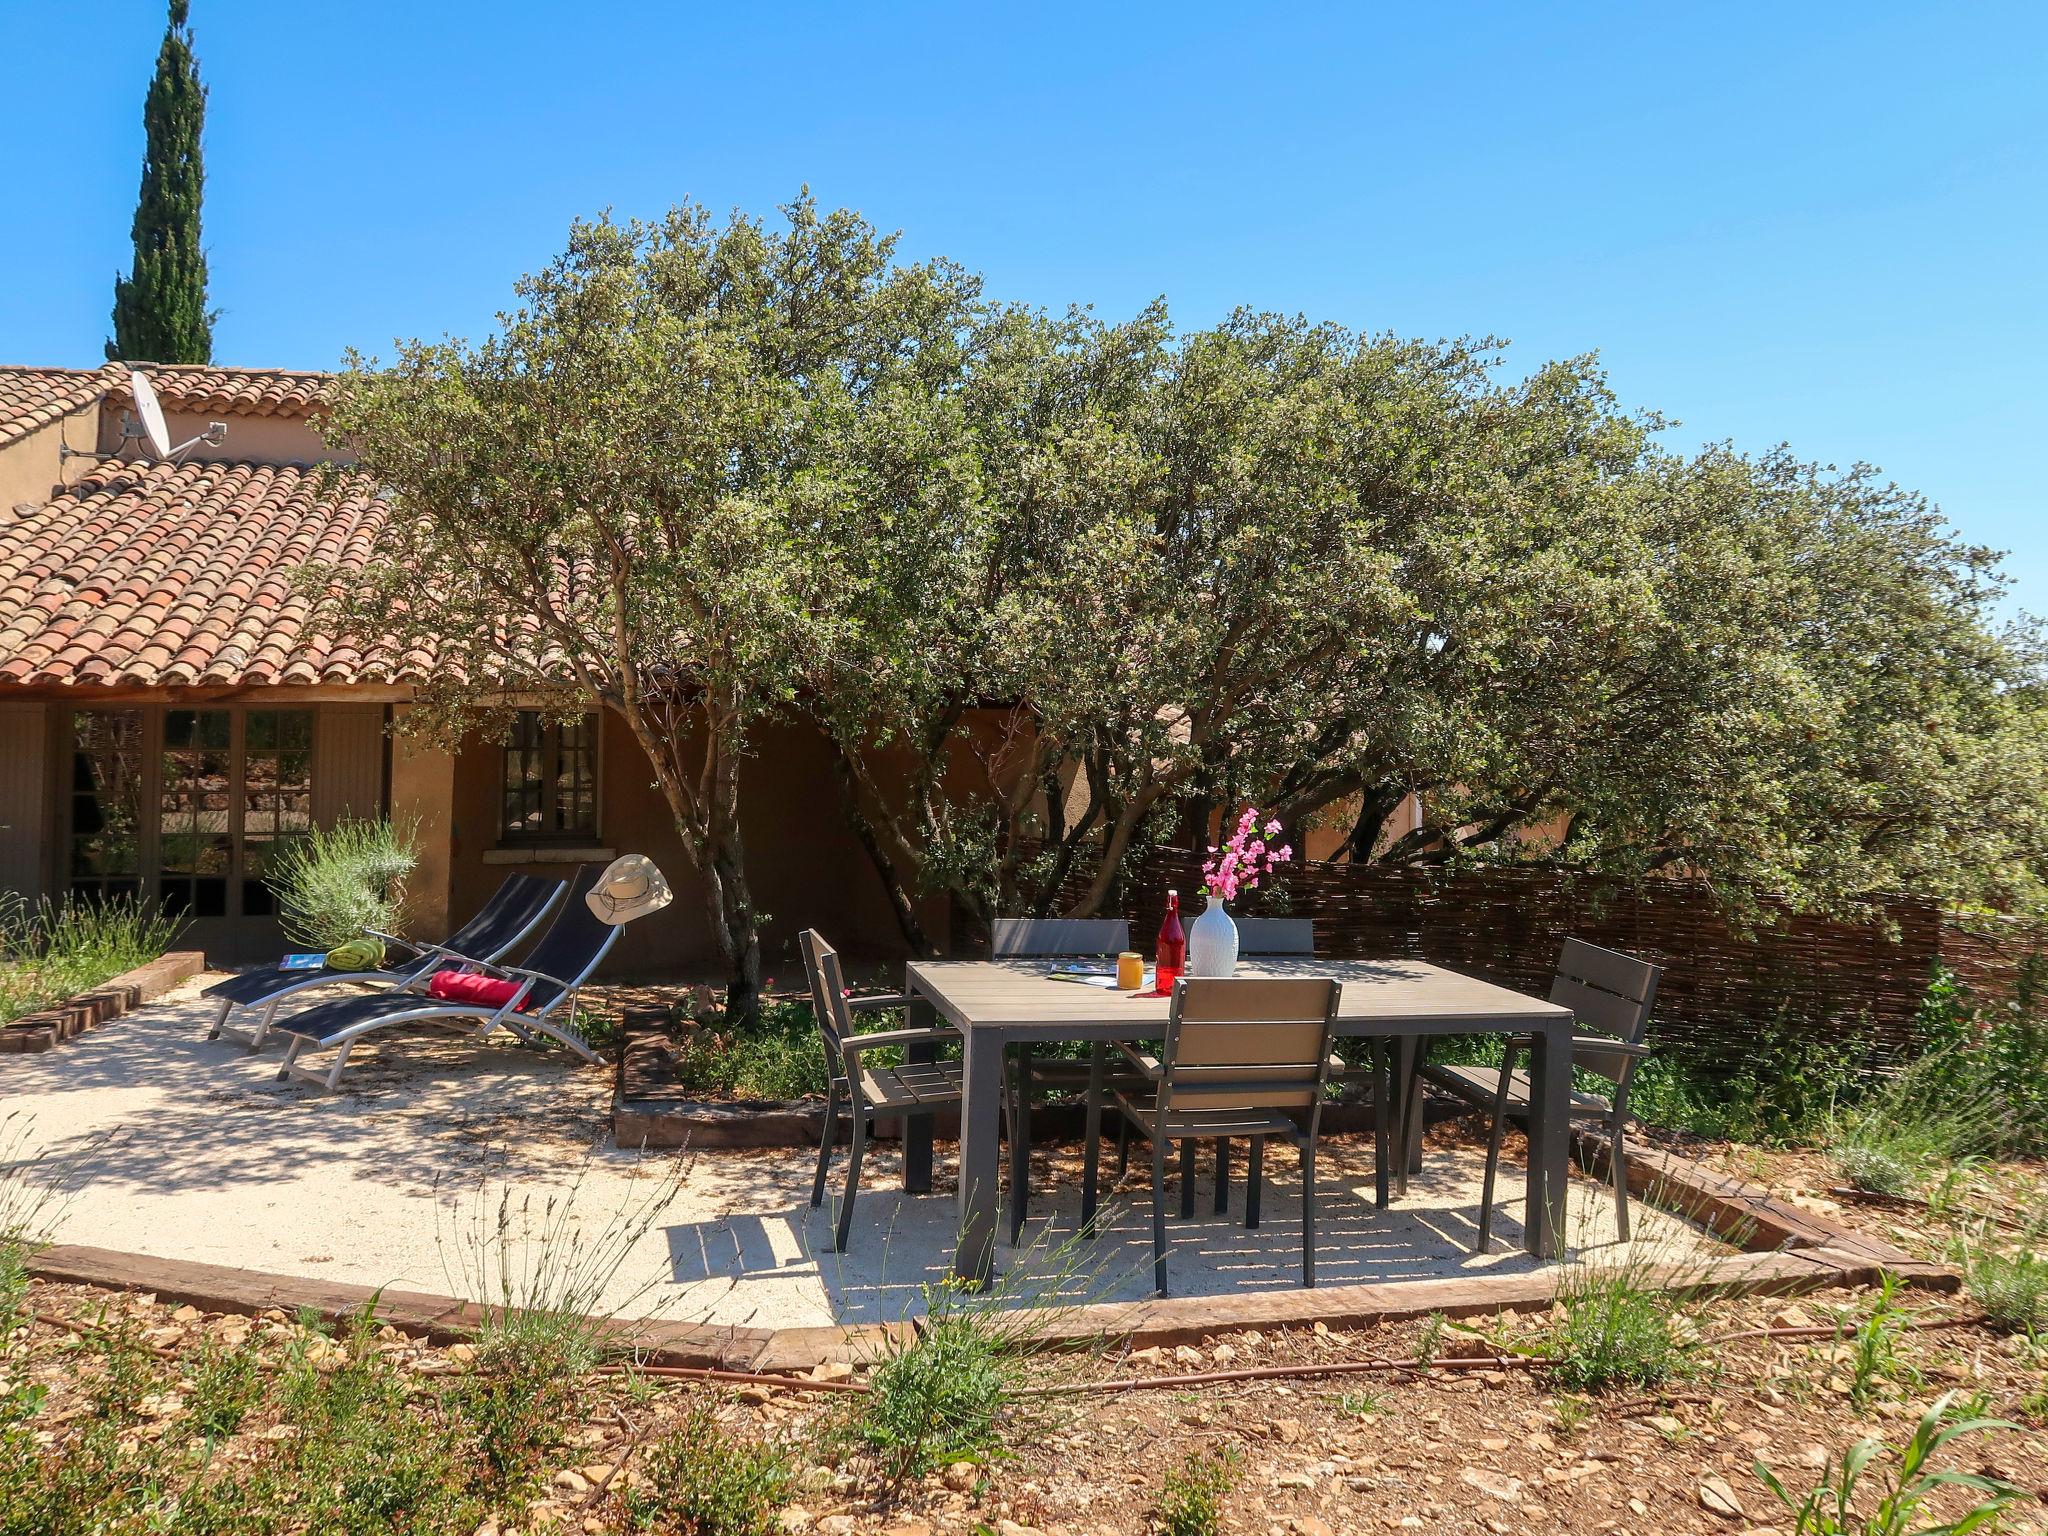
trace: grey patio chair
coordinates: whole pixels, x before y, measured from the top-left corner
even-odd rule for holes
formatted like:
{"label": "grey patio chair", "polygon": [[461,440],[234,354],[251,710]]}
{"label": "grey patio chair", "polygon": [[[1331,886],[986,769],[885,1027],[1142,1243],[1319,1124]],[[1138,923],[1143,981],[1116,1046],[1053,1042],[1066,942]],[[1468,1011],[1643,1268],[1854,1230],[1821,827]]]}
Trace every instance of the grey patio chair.
{"label": "grey patio chair", "polygon": [[1246,957],[1271,956],[1309,956],[1314,954],[1313,920],[1306,918],[1281,918],[1246,916],[1235,919],[1240,941],[1239,954]]}
{"label": "grey patio chair", "polygon": [[[1383,1210],[1389,1202],[1388,1183],[1390,1125],[1381,1107],[1399,1096],[1382,1086],[1383,1076],[1392,1069],[1388,1042],[1374,1038],[1362,1042],[1369,1054],[1365,1062],[1353,1065],[1333,1056],[1328,1081],[1332,1084],[1366,1084],[1375,1104],[1376,1203]],[[1314,956],[1315,950],[1313,923],[1311,918],[1237,916],[1241,958]],[[1218,1140],[1215,1209],[1219,1215],[1228,1209],[1229,1142]],[[1183,1214],[1189,1214],[1184,1193]]]}
{"label": "grey patio chair", "polygon": [[911,1000],[907,993],[848,998],[838,954],[815,929],[798,935],[829,1078],[828,1095],[811,1199],[812,1208],[821,1207],[840,1114],[850,1121],[850,1146],[845,1188],[834,1227],[834,1252],[846,1249],[870,1125],[880,1119],[900,1119],[960,1106],[963,1097],[959,1062],[908,1064],[895,1068],[863,1065],[862,1055],[875,1047],[926,1045],[960,1040],[959,1032],[950,1025],[857,1033],[852,1025],[855,1011],[905,1008]]}
{"label": "grey patio chair", "polygon": [[1340,987],[1330,979],[1183,979],[1176,987],[1159,1056],[1126,1046],[1118,1048],[1152,1091],[1119,1093],[1118,1106],[1126,1122],[1151,1142],[1153,1247],[1156,1292],[1167,1294],[1165,1207],[1166,1148],[1170,1142],[1243,1137],[1251,1141],[1244,1219],[1248,1230],[1259,1226],[1265,1140],[1278,1135],[1297,1144],[1302,1159],[1303,1285],[1314,1286],[1315,1155]]}
{"label": "grey patio chair", "polygon": [[[1067,1058],[1037,1058],[1029,1045],[1019,1047],[1005,1065],[1010,1141],[1009,1186],[1009,1236],[1013,1246],[1019,1239],[1028,1209],[1032,1095],[1041,1090],[1085,1091],[1089,1081],[1089,1062]],[[1040,958],[1046,959],[1112,957],[1130,948],[1129,922],[1121,918],[1087,919],[995,918],[991,924],[991,956],[995,959]],[[1129,1086],[1127,1074],[1116,1073],[1116,1086]]]}
{"label": "grey patio chair", "polygon": [[[1570,1115],[1573,1124],[1597,1124],[1607,1133],[1610,1147],[1610,1178],[1615,1200],[1617,1235],[1626,1243],[1630,1233],[1624,1129],[1629,1089],[1638,1062],[1651,1054],[1641,1041],[1653,1007],[1662,968],[1638,958],[1574,939],[1565,940],[1549,994],[1550,1001],[1572,1007],[1576,1020],[1570,1067],[1591,1073],[1615,1085],[1611,1099],[1573,1089]],[[1424,1070],[1430,1079],[1488,1110],[1492,1116],[1474,1253],[1489,1251],[1494,1190],[1506,1121],[1528,1116],[1532,1083],[1526,1071],[1516,1069],[1517,1059],[1534,1048],[1533,1036],[1510,1036],[1500,1068],[1432,1065]]]}
{"label": "grey patio chair", "polygon": [[[1250,960],[1266,957],[1306,957],[1315,954],[1313,923],[1310,918],[1238,916],[1234,920],[1239,933],[1239,957]],[[1379,1059],[1377,1042],[1367,1042],[1373,1054],[1367,1065],[1351,1066],[1338,1059],[1332,1061],[1330,1083],[1373,1082]],[[1230,1145],[1227,1138],[1217,1139],[1214,1211],[1220,1215],[1228,1210]],[[1192,1143],[1183,1143],[1182,1217],[1192,1216]],[[1127,1167],[1127,1123],[1119,1123],[1119,1174]]]}

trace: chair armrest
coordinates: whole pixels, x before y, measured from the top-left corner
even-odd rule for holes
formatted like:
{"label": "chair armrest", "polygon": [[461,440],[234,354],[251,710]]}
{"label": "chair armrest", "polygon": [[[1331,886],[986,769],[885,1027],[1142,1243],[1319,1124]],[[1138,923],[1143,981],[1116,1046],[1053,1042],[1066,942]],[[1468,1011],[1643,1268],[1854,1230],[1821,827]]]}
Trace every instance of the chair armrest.
{"label": "chair armrest", "polygon": [[908,1029],[870,1032],[843,1036],[839,1042],[839,1049],[843,1057],[854,1058],[867,1049],[879,1046],[904,1046],[939,1042],[949,1038],[958,1038],[959,1032],[951,1026],[942,1026],[931,1029]]}
{"label": "chair armrest", "polygon": [[902,1008],[909,1005],[916,999],[910,994],[904,993],[845,998],[845,1003],[849,1011]]}
{"label": "chair armrest", "polygon": [[1123,1042],[1117,1042],[1118,1048],[1129,1062],[1146,1078],[1153,1081],[1162,1080],[1164,1075],[1163,1065],[1158,1059],[1150,1054],[1135,1049]]}
{"label": "chair armrest", "polygon": [[544,981],[552,983],[567,992],[573,992],[578,990],[576,985],[562,978],[528,968],[516,966],[490,964],[482,967],[500,972],[509,977],[524,977],[534,981]]}
{"label": "chair armrest", "polygon": [[[1574,1046],[1584,1045],[1595,1050],[1612,1052],[1641,1059],[1654,1054],[1649,1046],[1638,1044],[1631,1044],[1614,1037],[1588,1032],[1575,1032],[1572,1038]],[[1508,1036],[1507,1045],[1510,1050],[1530,1051],[1544,1037],[1531,1035]]]}

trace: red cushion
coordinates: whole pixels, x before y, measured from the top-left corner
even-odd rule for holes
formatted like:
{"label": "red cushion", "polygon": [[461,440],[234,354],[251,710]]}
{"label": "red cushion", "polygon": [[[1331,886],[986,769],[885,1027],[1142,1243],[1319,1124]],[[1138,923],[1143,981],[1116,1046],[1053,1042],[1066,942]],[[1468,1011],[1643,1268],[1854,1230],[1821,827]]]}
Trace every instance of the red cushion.
{"label": "red cushion", "polygon": [[432,998],[496,1009],[501,1008],[515,997],[519,990],[519,982],[477,974],[443,970],[431,978],[427,993]]}

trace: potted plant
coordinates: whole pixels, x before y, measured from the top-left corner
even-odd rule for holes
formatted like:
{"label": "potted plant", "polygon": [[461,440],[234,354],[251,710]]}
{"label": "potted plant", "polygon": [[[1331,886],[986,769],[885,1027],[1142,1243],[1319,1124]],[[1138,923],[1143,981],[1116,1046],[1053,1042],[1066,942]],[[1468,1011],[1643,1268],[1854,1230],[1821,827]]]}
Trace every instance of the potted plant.
{"label": "potted plant", "polygon": [[1227,977],[1233,974],[1239,950],[1239,932],[1225,905],[1244,891],[1256,889],[1262,876],[1292,858],[1291,846],[1272,847],[1270,841],[1282,832],[1280,821],[1268,819],[1261,830],[1257,807],[1246,806],[1229,840],[1220,848],[1210,844],[1203,872],[1208,907],[1195,920],[1188,934],[1187,974],[1194,977]]}

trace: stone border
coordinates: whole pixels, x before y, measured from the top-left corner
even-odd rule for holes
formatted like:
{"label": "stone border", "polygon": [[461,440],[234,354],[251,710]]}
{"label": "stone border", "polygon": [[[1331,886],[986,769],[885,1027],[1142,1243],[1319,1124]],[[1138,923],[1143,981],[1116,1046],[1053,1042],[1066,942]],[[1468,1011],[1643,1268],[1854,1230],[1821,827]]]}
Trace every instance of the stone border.
{"label": "stone border", "polygon": [[204,954],[196,951],[172,951],[118,976],[59,1005],[30,1014],[0,1026],[0,1054],[40,1053],[97,1025],[126,1014],[155,999],[204,970]]}
{"label": "stone border", "polygon": [[[1785,1295],[1874,1284],[1887,1272],[1909,1286],[1953,1293],[1962,1281],[1954,1269],[1915,1260],[1900,1250],[1669,1153],[1636,1153],[1630,1186],[1749,1246],[1747,1252],[1695,1265],[1663,1266],[1644,1278],[1678,1294]],[[1251,1328],[1362,1327],[1438,1314],[1454,1317],[1546,1309],[1556,1296],[1561,1272],[1554,1266],[1536,1272],[1272,1291],[1225,1297],[1186,1297],[1083,1305],[1050,1311],[1044,1336],[1049,1343],[1143,1346],[1178,1343]],[[473,1303],[442,1295],[385,1289],[63,1244],[43,1249],[29,1266],[43,1280],[146,1293],[216,1312],[312,1311],[338,1322],[372,1307],[377,1317],[434,1342],[454,1342],[474,1329],[484,1312]],[[612,1322],[616,1340],[653,1364],[764,1372],[801,1372],[826,1362],[865,1363],[915,1333],[915,1322],[774,1330],[624,1319]],[[1585,1135],[1578,1150],[1596,1163],[1605,1155],[1604,1141]]]}

